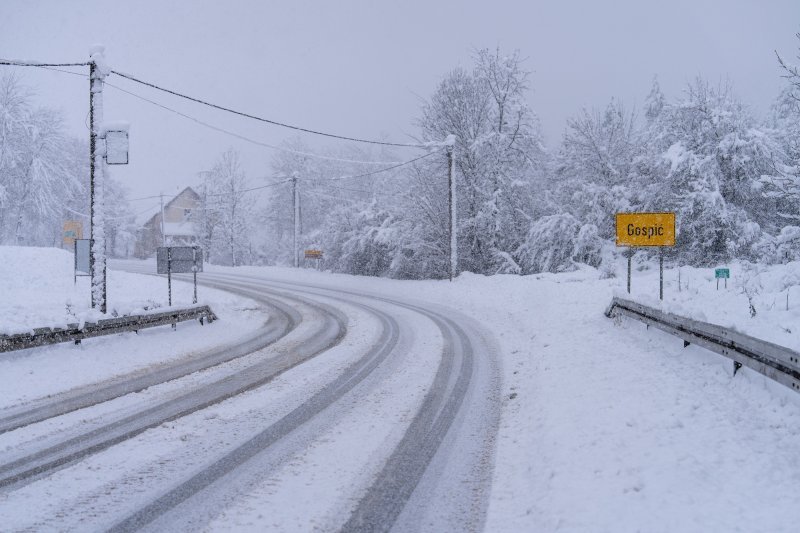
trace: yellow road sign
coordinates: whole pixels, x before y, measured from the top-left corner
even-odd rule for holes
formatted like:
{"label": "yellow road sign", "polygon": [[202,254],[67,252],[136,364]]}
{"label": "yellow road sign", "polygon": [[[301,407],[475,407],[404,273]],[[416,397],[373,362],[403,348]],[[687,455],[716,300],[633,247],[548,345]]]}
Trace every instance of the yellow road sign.
{"label": "yellow road sign", "polygon": [[74,240],[83,238],[82,231],[82,226],[81,222],[72,220],[73,221],[65,221],[63,225],[63,244],[70,248],[74,245]]}
{"label": "yellow road sign", "polygon": [[662,247],[675,245],[675,213],[616,213],[616,246],[642,247],[653,246]]}

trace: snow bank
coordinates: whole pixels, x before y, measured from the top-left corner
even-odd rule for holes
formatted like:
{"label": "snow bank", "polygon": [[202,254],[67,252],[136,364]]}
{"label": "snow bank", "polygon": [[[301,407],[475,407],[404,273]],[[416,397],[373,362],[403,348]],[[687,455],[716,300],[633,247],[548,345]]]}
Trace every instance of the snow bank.
{"label": "snow bank", "polygon": [[[795,531],[800,514],[796,499],[800,468],[800,395],[745,368],[733,376],[730,360],[694,346],[684,348],[680,340],[633,321],[607,319],[603,314],[614,293],[625,289],[625,261],[619,260],[615,278],[602,279],[599,271],[589,268],[561,274],[483,276],[464,273],[453,282],[441,281],[410,282],[274,268],[236,268],[236,272],[328,285],[439,303],[473,316],[495,334],[500,347],[503,372],[502,415],[486,531],[657,531]],[[712,269],[681,269],[682,292],[677,293],[677,270],[666,271],[667,307],[717,322],[728,323],[750,334],[777,334],[785,344],[796,345],[797,332],[786,333],[769,325],[776,320],[790,322],[795,310],[783,311],[771,303],[796,267],[792,265],[767,269],[759,275],[761,282],[756,318],[750,318],[746,296],[738,288],[748,278],[733,264],[728,290],[716,292]],[[658,304],[658,264],[648,263],[633,273],[633,299]]]}
{"label": "snow bank", "polygon": [[[180,358],[241,339],[261,327],[267,319],[267,312],[255,301],[199,286],[198,291],[199,304],[208,304],[221,320],[201,326],[195,322],[180,323],[175,331],[170,328],[157,328],[141,331],[138,335],[131,333],[89,339],[78,345],[65,343],[28,350],[0,354],[0,388],[3,392],[0,408],[106,379]],[[167,305],[167,281],[163,278],[108,270],[108,316],[90,308],[89,277],[79,277],[74,284],[72,254],[61,249],[0,246],[0,277],[3,281],[3,296],[0,300],[0,333],[26,333],[37,327],[62,327],[69,323],[91,321],[109,316],[145,312],[158,312],[170,309]],[[173,309],[191,305],[193,288],[191,284],[173,280]]]}

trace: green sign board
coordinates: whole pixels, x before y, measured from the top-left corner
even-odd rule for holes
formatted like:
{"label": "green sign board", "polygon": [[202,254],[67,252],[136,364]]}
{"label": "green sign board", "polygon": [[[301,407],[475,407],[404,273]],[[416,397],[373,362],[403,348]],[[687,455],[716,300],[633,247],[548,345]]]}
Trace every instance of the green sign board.
{"label": "green sign board", "polygon": [[715,278],[718,279],[726,279],[730,278],[730,270],[727,268],[719,268],[715,269]]}

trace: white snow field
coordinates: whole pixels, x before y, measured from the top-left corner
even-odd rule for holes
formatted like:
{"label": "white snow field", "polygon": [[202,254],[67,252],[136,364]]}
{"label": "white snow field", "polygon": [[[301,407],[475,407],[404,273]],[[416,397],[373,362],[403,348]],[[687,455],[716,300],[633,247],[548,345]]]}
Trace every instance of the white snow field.
{"label": "white snow field", "polygon": [[[260,328],[268,317],[266,310],[252,300],[221,291],[200,287],[198,291],[198,303],[207,304],[221,317],[221,321],[202,326],[193,321],[178,324],[177,331],[161,327],[126,334],[88,339],[77,345],[66,343],[0,354],[0,408],[42,397],[189,356],[201,349],[228,344]],[[69,323],[81,323],[107,317],[113,312],[123,315],[153,309],[160,311],[169,310],[166,279],[108,270],[108,315],[104,316],[90,306],[89,277],[73,278],[73,254],[54,248],[0,246],[0,278],[3,282],[0,303],[0,334],[28,332],[37,327],[62,327]],[[173,308],[187,307],[192,303],[193,285],[173,280]]]}
{"label": "white snow field", "polygon": [[[454,281],[396,281],[273,267],[206,267],[208,271],[337,288],[446,306],[475,319],[493,333],[502,366],[501,419],[493,461],[492,485],[485,532],[554,531],[796,531],[800,516],[800,395],[745,368],[733,376],[732,362],[637,322],[607,319],[603,312],[614,294],[624,295],[625,277],[604,279],[596,269],[521,277],[462,274]],[[198,468],[224,446],[247,440],[250,426],[273,421],[298,405],[301,392],[315,391],[355,359],[358,350],[375,341],[377,319],[353,306],[344,305],[350,331],[343,344],[290,370],[264,386],[151,430],[14,491],[0,491],[0,513],[9,529],[97,529],[109,524],[108,509],[95,502],[113,502],[118,510],[133,509],[147,498],[136,489],[142,478],[155,482]],[[293,454],[269,479],[255,481],[251,492],[226,501],[223,510],[198,525],[207,530],[327,531],[344,519],[332,516],[338,505],[352,504],[343,489],[362,485],[379,466],[380,454],[360,457],[346,451],[362,440],[393,445],[431,380],[432,362],[416,355],[442,343],[432,324],[410,315],[405,319],[415,332],[406,356],[369,379],[387,385],[383,395],[356,394],[363,401],[324,421],[306,451]],[[200,288],[201,297],[222,319],[208,327],[189,325],[85,341],[81,346],[66,344],[0,356],[1,405],[10,405],[113,375],[116,365],[148,365],[212,343],[231,342],[246,332],[229,326],[228,315],[254,328],[266,319],[243,299]],[[798,349],[800,292],[786,311],[785,284],[800,267],[794,263],[757,272],[748,266],[735,264],[727,290],[716,290],[712,270],[682,268],[680,293],[675,269],[667,270],[664,308],[721,324]],[[65,298],[89,298],[86,285],[73,291],[71,270],[59,262],[69,255],[57,250],[0,248],[1,261],[6,299],[0,308],[0,331],[64,322]],[[133,308],[146,299],[166,298],[163,279],[110,271],[110,307]],[[654,306],[658,303],[658,271],[648,262],[634,269],[632,298]],[[15,452],[49,430],[0,434],[0,449]],[[166,384],[114,402],[121,411],[177,385]],[[90,419],[107,408],[69,416]],[[748,298],[741,289],[746,286],[757,313],[751,318]],[[622,260],[616,273],[625,275]]]}

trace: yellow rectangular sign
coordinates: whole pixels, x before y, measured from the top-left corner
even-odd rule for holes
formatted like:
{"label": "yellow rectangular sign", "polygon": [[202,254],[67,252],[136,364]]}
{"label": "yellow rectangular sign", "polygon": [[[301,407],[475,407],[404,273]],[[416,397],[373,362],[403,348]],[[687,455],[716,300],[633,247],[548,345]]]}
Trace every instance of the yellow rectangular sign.
{"label": "yellow rectangular sign", "polygon": [[83,239],[82,230],[82,225],[80,221],[70,220],[72,221],[65,221],[63,225],[63,244],[71,248],[74,244],[75,239]]}
{"label": "yellow rectangular sign", "polygon": [[616,213],[616,245],[633,247],[664,246],[670,247],[675,245],[675,213]]}

